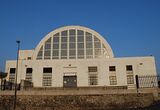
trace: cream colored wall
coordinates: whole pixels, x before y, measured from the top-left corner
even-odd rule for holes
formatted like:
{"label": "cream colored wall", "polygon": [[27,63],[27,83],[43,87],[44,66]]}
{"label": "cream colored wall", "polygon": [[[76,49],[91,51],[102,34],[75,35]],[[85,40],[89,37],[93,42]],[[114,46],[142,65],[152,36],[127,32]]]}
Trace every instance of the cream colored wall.
{"label": "cream colored wall", "polygon": [[34,50],[20,50],[19,53],[19,59],[23,60],[27,60],[28,57],[34,58],[33,57]]}
{"label": "cream colored wall", "polygon": [[[77,72],[77,86],[88,86],[88,66],[97,66],[98,68],[98,85],[96,86],[109,86],[109,66],[116,66],[117,85],[127,85],[126,74],[126,65],[133,65],[133,74],[136,75],[156,75],[157,73],[156,74],[155,62],[154,57],[130,57],[126,58],[120,58],[100,59],[89,59],[65,60],[19,60],[18,78],[18,82],[20,82],[21,79],[25,79],[26,69],[30,67],[33,68],[33,78],[34,86],[36,87],[40,87],[42,86],[43,68],[44,67],[52,67],[52,86],[55,87],[63,87],[63,74],[66,72]],[[6,64],[6,72],[9,72],[9,68],[17,67],[16,66],[16,61],[7,61]],[[71,66],[68,65],[72,64],[71,65]]]}

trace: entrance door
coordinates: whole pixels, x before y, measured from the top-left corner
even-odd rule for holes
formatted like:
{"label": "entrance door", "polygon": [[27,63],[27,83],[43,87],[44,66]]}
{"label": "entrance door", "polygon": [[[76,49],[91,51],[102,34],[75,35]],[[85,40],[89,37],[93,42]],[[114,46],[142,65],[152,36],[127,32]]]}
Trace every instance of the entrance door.
{"label": "entrance door", "polygon": [[63,79],[63,86],[67,88],[68,87],[77,87],[77,76],[64,76]]}

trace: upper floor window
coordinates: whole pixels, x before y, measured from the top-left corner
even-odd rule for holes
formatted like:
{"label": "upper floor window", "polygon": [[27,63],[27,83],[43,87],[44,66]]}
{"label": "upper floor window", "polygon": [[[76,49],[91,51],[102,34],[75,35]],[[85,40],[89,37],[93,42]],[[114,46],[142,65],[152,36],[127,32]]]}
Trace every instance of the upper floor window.
{"label": "upper floor window", "polygon": [[65,30],[56,33],[49,38],[42,44],[41,48],[39,48],[39,52],[37,54],[37,60],[48,59],[81,59],[88,58],[86,59],[95,58],[109,58],[107,57],[106,57],[108,53],[105,46],[104,48],[103,46],[104,44],[101,39],[90,32],[88,32],[85,30],[67,29],[69,30]]}
{"label": "upper floor window", "polygon": [[27,60],[31,60],[31,57],[27,57]]}
{"label": "upper floor window", "polygon": [[32,73],[33,69],[32,71],[32,68],[26,68],[26,73]]}
{"label": "upper floor window", "polygon": [[126,71],[133,71],[132,65],[127,65],[126,67]]}
{"label": "upper floor window", "polygon": [[43,73],[52,73],[52,68],[50,67],[47,67],[43,68]]}
{"label": "upper floor window", "polygon": [[97,72],[98,70],[97,71],[97,66],[91,66],[93,67],[88,67],[88,72]]}
{"label": "upper floor window", "polygon": [[16,68],[10,68],[10,74],[15,74],[16,70]]}
{"label": "upper floor window", "polygon": [[109,71],[116,71],[116,67],[114,66],[109,66]]}

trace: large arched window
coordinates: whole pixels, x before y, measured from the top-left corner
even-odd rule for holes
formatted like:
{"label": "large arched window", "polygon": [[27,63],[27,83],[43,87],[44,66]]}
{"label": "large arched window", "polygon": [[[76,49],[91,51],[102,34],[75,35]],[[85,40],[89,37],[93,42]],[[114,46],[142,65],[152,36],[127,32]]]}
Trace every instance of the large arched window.
{"label": "large arched window", "polygon": [[101,36],[99,36],[85,29],[83,31],[82,27],[81,29],[67,28],[69,29],[62,30],[51,35],[46,39],[43,42],[37,53],[36,59],[38,60],[45,59],[83,59],[102,58],[108,58],[113,57],[112,51],[109,47],[110,50],[106,49],[108,48],[106,47],[110,45],[105,44],[104,39],[101,38]]}

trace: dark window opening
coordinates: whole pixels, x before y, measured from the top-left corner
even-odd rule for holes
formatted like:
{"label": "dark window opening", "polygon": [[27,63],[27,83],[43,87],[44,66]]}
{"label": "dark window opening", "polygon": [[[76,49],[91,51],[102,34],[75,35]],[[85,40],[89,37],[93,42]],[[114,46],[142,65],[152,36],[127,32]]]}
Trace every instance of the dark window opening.
{"label": "dark window opening", "polygon": [[126,71],[132,71],[133,69],[132,70],[132,65],[127,65],[126,67]]}
{"label": "dark window opening", "polygon": [[43,68],[43,73],[52,73],[52,68],[50,67],[46,67],[48,68]]}
{"label": "dark window opening", "polygon": [[31,60],[31,57],[27,57],[28,60]]}
{"label": "dark window opening", "polygon": [[32,73],[33,69],[31,68],[26,68],[26,73]]}
{"label": "dark window opening", "polygon": [[16,72],[16,68],[10,68],[10,73],[13,74]]}
{"label": "dark window opening", "polygon": [[116,71],[116,67],[114,66],[109,66],[109,71]]}

